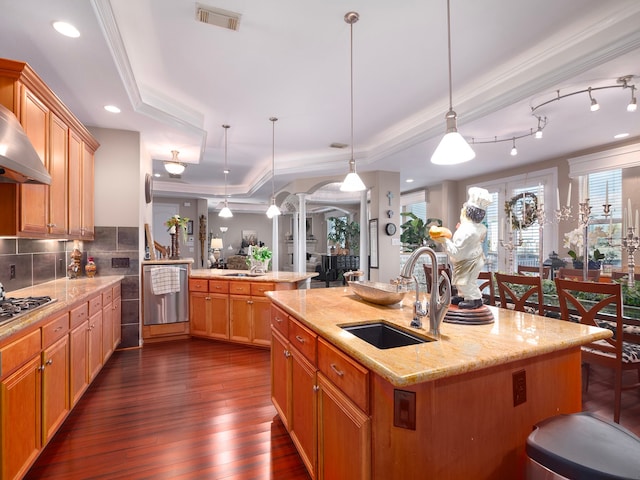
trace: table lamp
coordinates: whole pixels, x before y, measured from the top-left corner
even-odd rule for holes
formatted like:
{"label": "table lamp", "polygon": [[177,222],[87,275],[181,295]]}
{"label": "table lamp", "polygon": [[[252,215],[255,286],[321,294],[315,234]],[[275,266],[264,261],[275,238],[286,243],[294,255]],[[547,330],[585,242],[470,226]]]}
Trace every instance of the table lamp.
{"label": "table lamp", "polygon": [[219,260],[221,252],[220,250],[223,248],[223,242],[221,238],[211,238],[211,248],[213,251],[213,255],[216,262],[216,264]]}

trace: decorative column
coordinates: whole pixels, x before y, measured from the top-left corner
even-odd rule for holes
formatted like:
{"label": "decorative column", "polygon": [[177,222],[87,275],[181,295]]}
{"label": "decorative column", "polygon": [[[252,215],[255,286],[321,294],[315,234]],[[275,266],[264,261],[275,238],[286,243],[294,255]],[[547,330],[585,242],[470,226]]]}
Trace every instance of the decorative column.
{"label": "decorative column", "polygon": [[369,232],[368,223],[368,213],[367,194],[368,190],[361,192],[360,203],[360,210],[359,221],[360,225],[359,252],[359,270],[363,272],[363,279],[369,280],[368,271],[369,273],[368,241]]}
{"label": "decorative column", "polygon": [[[301,273],[306,273],[306,197],[307,193],[298,193],[299,204],[298,213],[299,211],[298,226],[298,241],[295,243],[298,254],[298,259],[296,272]],[[294,260],[294,266],[295,264],[295,258]]]}
{"label": "decorative column", "polygon": [[279,271],[279,219],[282,215],[274,215],[272,218],[272,243],[271,249],[272,253],[271,266],[273,272]]}

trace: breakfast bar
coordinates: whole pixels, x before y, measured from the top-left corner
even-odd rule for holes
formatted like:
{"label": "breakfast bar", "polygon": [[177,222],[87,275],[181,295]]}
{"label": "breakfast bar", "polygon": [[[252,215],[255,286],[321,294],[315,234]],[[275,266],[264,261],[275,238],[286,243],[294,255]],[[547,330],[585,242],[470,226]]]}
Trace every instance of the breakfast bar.
{"label": "breakfast bar", "polygon": [[[272,381],[273,401],[309,471],[320,478],[430,478],[447,479],[470,478],[523,479],[526,439],[536,422],[561,413],[573,413],[581,410],[581,361],[580,346],[612,335],[606,330],[540,316],[490,307],[495,322],[484,325],[466,325],[443,323],[439,338],[429,337],[426,330],[411,328],[412,308],[410,297],[393,306],[372,305],[355,296],[348,286],[328,289],[267,292],[272,301]],[[379,323],[410,333],[424,342],[387,349],[378,348],[350,333],[343,327]],[[300,384],[311,381],[316,398],[306,407]]]}

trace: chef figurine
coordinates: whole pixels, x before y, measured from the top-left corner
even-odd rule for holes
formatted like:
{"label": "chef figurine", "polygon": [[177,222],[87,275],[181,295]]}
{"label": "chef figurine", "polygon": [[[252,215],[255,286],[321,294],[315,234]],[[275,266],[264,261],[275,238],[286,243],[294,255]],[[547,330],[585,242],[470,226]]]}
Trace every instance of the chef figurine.
{"label": "chef figurine", "polygon": [[492,197],[486,189],[475,187],[471,187],[468,192],[469,196],[467,201],[461,209],[460,220],[455,232],[452,236],[440,233],[432,236],[435,241],[443,244],[453,264],[453,276],[452,283],[457,289],[457,295],[451,298],[451,303],[462,309],[474,309],[483,306],[482,295],[477,283],[478,275],[485,263],[483,248],[483,243],[486,236],[487,228],[481,223],[485,216],[487,208],[492,201]]}

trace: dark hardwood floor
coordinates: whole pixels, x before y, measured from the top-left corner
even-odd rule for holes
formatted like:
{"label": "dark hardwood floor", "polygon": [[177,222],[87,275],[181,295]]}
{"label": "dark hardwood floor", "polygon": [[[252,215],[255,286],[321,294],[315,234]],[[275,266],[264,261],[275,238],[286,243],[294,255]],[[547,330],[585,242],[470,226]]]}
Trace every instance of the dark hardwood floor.
{"label": "dark hardwood floor", "polygon": [[204,340],[193,340],[148,344],[141,350],[117,351],[106,365],[27,475],[27,479],[268,479],[305,479],[310,478],[270,400],[270,362],[269,351]]}
{"label": "dark hardwood floor", "polygon": [[[25,478],[38,479],[309,479],[306,471],[270,400],[269,351],[229,344],[194,339],[166,343],[148,344],[141,350],[117,351],[107,364]],[[584,393],[584,408],[612,420],[613,393],[610,385],[611,371],[593,366],[588,393]],[[623,392],[622,425],[640,436],[640,390]]]}

